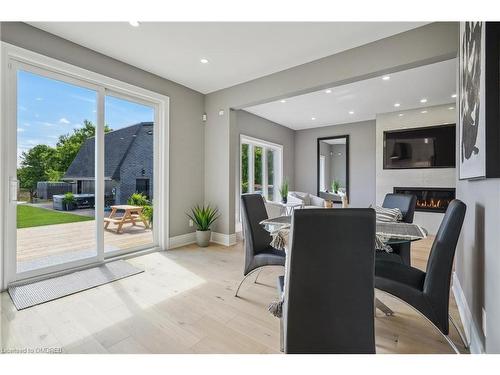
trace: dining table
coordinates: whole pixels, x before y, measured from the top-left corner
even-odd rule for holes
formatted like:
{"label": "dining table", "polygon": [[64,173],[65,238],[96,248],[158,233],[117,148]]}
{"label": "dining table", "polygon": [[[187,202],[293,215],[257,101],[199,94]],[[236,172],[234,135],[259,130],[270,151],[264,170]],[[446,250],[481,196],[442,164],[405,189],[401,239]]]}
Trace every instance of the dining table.
{"label": "dining table", "polygon": [[[416,224],[399,222],[386,222],[376,221],[376,242],[374,245],[374,250],[387,251],[392,251],[387,246],[417,241],[427,237],[427,230]],[[271,246],[279,250],[282,250],[288,253],[288,237],[292,222],[292,215],[288,215],[266,219],[260,222],[263,227],[272,237]],[[381,311],[387,316],[394,316],[394,311],[377,298],[375,298],[375,307]],[[285,276],[286,274],[286,265],[285,267]]]}

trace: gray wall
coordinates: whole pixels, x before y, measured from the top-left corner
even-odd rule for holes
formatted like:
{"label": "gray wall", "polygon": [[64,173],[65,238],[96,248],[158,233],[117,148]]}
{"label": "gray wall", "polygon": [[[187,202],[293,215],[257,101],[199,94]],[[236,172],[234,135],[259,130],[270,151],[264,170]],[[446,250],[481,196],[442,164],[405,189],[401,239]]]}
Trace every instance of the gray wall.
{"label": "gray wall", "polygon": [[15,22],[1,22],[1,41],[3,41],[57,59],[91,71],[165,95],[170,98],[170,184],[169,188],[170,196],[170,237],[194,231],[189,225],[185,214],[192,205],[204,202],[204,127],[201,117],[204,112],[204,95],[188,88],[91,50],[23,23]]}
{"label": "gray wall", "polygon": [[349,202],[354,207],[367,207],[375,202],[375,157],[375,121],[358,122],[297,131],[295,139],[296,160],[295,167],[295,190],[316,194],[317,190],[317,138],[332,136],[349,135]]}
{"label": "gray wall", "polygon": [[[235,119],[230,125],[234,128],[231,134],[231,142],[236,150],[239,150],[240,135],[245,135],[275,143],[283,146],[283,177],[289,179],[290,187],[294,187],[294,172],[295,144],[294,139],[295,135],[295,131],[291,129],[250,113],[243,110],[232,111]],[[236,153],[233,165],[235,178],[234,182],[235,198],[235,218],[237,222],[239,218],[239,200],[240,166],[238,153]]]}
{"label": "gray wall", "polygon": [[[227,235],[234,233],[235,194],[234,183],[234,164],[238,150],[234,146],[234,142],[223,142],[232,137],[231,132],[235,130],[229,125],[236,120],[230,109],[240,109],[248,106],[344,84],[449,59],[456,56],[457,48],[458,23],[446,23],[438,22],[355,48],[251,81],[206,95],[205,109],[208,117],[205,129],[205,200],[217,206],[222,214],[214,230]],[[220,110],[225,114],[219,115]]]}
{"label": "gray wall", "polygon": [[[500,312],[500,234],[499,226],[500,220],[500,179],[489,179],[480,181],[457,181],[457,198],[461,199],[467,206],[467,211],[457,252],[455,270],[472,317],[472,322],[468,328],[472,333],[472,340],[480,350],[484,350],[488,353],[500,353],[500,326],[498,319]],[[486,311],[486,321],[482,322],[482,308]],[[483,331],[483,322],[487,329],[487,336]]]}

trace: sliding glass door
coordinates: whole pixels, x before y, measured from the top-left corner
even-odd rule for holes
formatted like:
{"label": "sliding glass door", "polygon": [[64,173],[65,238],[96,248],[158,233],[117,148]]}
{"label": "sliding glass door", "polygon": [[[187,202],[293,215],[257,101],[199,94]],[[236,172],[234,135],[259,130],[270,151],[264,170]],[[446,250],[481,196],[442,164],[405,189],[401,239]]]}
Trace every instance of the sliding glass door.
{"label": "sliding glass door", "polygon": [[[15,188],[17,197],[10,201],[16,236],[16,274],[29,274],[42,269],[60,267],[66,264],[82,264],[98,260],[95,203],[95,170],[97,107],[99,91],[96,87],[37,69],[19,64],[15,70],[16,98],[15,144],[16,148],[15,170],[11,173],[11,189]],[[72,178],[78,175],[86,177],[82,181],[87,188],[84,195],[78,193]],[[85,159],[81,158],[82,149],[86,152]]]}
{"label": "sliding glass door", "polygon": [[155,134],[154,127],[155,110],[153,106],[128,99],[111,93],[105,96],[105,121],[104,150],[105,158],[104,162],[105,182],[105,218],[104,249],[105,253],[120,253],[153,245],[154,239],[152,229],[153,220],[154,182],[154,144]]}
{"label": "sliding glass door", "polygon": [[[142,249],[158,248],[160,240],[165,247],[165,231],[153,232],[154,224],[160,217],[166,225],[166,171],[168,167],[165,148],[160,149],[158,133],[167,140],[168,134],[157,130],[160,107],[164,111],[164,101],[153,102],[129,90],[125,92],[99,84],[13,59],[9,63],[8,84],[6,90],[8,97],[7,125],[2,146],[6,151],[6,172],[1,172],[7,189],[3,199],[5,209],[3,213],[7,245],[6,268],[9,282],[102,262],[107,258]],[[159,181],[164,183],[160,190]]]}

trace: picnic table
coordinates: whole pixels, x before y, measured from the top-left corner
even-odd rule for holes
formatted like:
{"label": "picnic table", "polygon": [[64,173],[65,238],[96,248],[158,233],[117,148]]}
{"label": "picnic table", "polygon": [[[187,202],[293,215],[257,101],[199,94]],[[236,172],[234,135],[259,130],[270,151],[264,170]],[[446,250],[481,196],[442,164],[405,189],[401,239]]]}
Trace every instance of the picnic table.
{"label": "picnic table", "polygon": [[[110,223],[117,225],[116,233],[120,233],[124,224],[130,223],[134,226],[137,225],[137,221],[142,221],[142,222],[147,230],[149,227],[149,225],[142,213],[143,207],[139,206],[129,205],[112,205],[111,208],[111,212],[109,216],[104,218],[105,226],[107,230]],[[124,211],[124,214],[121,216],[117,216],[117,211]]]}

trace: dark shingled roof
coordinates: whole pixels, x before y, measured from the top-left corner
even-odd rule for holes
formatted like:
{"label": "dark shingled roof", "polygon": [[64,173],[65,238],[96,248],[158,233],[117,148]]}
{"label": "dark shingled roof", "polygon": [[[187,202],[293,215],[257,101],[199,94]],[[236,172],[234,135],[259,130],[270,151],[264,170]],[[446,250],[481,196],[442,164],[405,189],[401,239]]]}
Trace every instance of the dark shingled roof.
{"label": "dark shingled roof", "polygon": [[[119,179],[120,165],[137,136],[142,126],[152,126],[153,122],[143,122],[123,128],[105,134],[105,178],[115,179]],[[82,144],[78,153],[66,172],[63,178],[65,180],[91,178],[95,176],[94,168],[95,166],[95,138],[91,137]]]}

